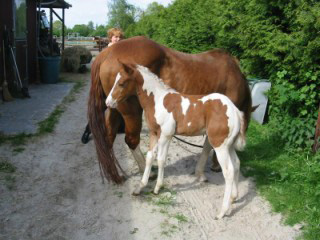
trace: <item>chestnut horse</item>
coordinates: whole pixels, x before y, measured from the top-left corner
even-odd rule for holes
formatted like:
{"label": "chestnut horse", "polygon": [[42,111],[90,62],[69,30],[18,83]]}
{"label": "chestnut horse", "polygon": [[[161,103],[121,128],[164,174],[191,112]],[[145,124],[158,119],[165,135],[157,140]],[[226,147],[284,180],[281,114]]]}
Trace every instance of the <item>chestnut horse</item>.
{"label": "chestnut horse", "polygon": [[209,95],[191,95],[181,94],[165,85],[166,84],[147,68],[139,65],[137,67],[120,63],[121,66],[113,87],[106,100],[106,107],[115,108],[119,104],[131,96],[137,96],[145,114],[145,118],[150,132],[150,137],[149,150],[146,157],[146,166],[142,179],[133,194],[138,195],[147,184],[150,175],[152,163],[157,153],[158,167],[158,177],[154,192],[157,195],[163,184],[164,168],[170,142],[174,135],[194,136],[206,134],[210,144],[214,149],[216,153],[218,161],[222,169],[226,184],[222,208],[220,214],[216,217],[220,219],[229,211],[231,202],[237,198],[238,194],[238,182],[240,163],[235,150],[242,150],[245,145],[245,131],[243,115],[231,101],[231,100],[224,95],[217,93],[213,93]]}
{"label": "chestnut horse", "polygon": [[[142,109],[136,96],[131,97],[119,104],[116,109],[107,108],[105,104],[105,100],[113,86],[120,67],[118,60],[127,63],[138,64],[146,67],[152,72],[162,79],[166,84],[180,92],[187,94],[208,94],[214,92],[221,93],[229,97],[234,104],[244,113],[245,121],[245,129],[248,126],[252,107],[250,90],[246,79],[240,70],[237,60],[225,51],[217,49],[202,53],[196,54],[187,54],[176,51],[161,45],[145,37],[134,37],[129,39],[121,41],[102,51],[96,58],[92,66],[91,73],[91,86],[88,105],[88,115],[89,123],[95,143],[99,162],[102,172],[106,178],[118,184],[124,181],[123,172],[113,152],[112,146],[116,136],[119,125],[119,119],[123,118],[125,122],[125,140],[138,164],[140,172],[143,172],[145,167],[145,161],[139,145],[142,125]],[[211,149],[210,145],[206,139],[202,153],[196,167],[196,174],[200,179],[205,180],[204,169],[205,164]],[[118,173],[120,169],[123,174]]]}

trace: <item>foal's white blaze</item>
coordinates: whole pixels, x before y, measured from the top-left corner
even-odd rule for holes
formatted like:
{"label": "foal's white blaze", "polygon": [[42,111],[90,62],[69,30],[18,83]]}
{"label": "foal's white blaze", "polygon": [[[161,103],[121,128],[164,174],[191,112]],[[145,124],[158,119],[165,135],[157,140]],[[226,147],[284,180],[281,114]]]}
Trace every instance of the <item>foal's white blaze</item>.
{"label": "foal's white blaze", "polygon": [[143,90],[147,92],[148,96],[152,93],[154,95],[155,109],[155,118],[158,125],[160,125],[162,132],[167,135],[173,135],[174,133],[176,124],[172,113],[169,113],[162,103],[166,95],[170,93],[177,93],[175,90],[168,87],[153,73],[147,68],[140,65],[136,67],[141,74],[144,80],[143,86]]}
{"label": "foal's white blaze", "polygon": [[182,100],[181,103],[182,111],[183,115],[186,115],[186,113],[190,105],[190,103],[189,99],[186,98],[181,96]]}
{"label": "foal's white blaze", "polygon": [[112,89],[111,90],[107,98],[105,104],[106,102],[106,106],[113,108],[116,108],[117,106],[117,102],[114,98],[113,100],[112,94],[116,85],[117,85],[117,83],[121,77],[121,75],[119,72],[116,77],[115,82]]}

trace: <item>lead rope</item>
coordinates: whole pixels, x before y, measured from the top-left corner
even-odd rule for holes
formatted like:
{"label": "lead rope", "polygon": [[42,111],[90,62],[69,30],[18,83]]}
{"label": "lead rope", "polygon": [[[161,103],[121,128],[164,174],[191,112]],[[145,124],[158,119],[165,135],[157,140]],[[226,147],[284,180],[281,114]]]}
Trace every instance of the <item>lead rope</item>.
{"label": "lead rope", "polygon": [[184,143],[195,147],[202,148],[203,148],[203,146],[194,144],[192,143],[190,143],[182,139],[175,136],[173,137],[180,141]]}

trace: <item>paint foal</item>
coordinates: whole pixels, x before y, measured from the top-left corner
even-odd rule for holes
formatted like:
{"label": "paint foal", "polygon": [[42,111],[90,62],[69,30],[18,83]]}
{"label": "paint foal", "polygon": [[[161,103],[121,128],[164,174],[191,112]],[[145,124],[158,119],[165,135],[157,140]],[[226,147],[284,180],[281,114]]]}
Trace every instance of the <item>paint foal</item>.
{"label": "paint foal", "polygon": [[153,193],[158,194],[159,190],[163,184],[164,167],[170,141],[175,134],[189,136],[193,136],[207,134],[209,142],[216,152],[218,161],[222,168],[226,184],[223,202],[221,211],[217,218],[221,218],[229,211],[231,202],[238,197],[238,181],[240,162],[234,149],[241,150],[245,147],[245,130],[243,113],[239,111],[229,98],[221,94],[216,93],[208,95],[187,95],[181,94],[165,85],[160,79],[147,68],[139,65],[136,68],[132,65],[121,64],[120,71],[117,76],[115,83],[106,100],[106,105],[111,108],[116,108],[118,103],[123,101],[133,95],[137,95],[140,103],[145,112],[146,119],[150,132],[150,143],[149,150],[146,157],[146,165],[142,179],[134,192],[135,195],[139,194],[142,189],[147,185],[151,169],[152,163],[157,153],[158,167],[158,176],[155,188]]}

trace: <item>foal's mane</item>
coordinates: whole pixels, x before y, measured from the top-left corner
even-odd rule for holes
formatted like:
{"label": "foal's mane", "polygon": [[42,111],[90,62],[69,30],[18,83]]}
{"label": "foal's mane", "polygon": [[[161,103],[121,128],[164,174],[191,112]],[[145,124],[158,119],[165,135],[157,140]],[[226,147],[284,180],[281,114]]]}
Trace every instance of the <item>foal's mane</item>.
{"label": "foal's mane", "polygon": [[173,92],[177,92],[176,90],[170,87],[164,83],[164,81],[155,74],[148,69],[148,68],[141,65],[137,65],[137,69],[140,73],[142,76],[144,81],[151,81],[159,84],[161,88],[165,89],[167,91]]}

